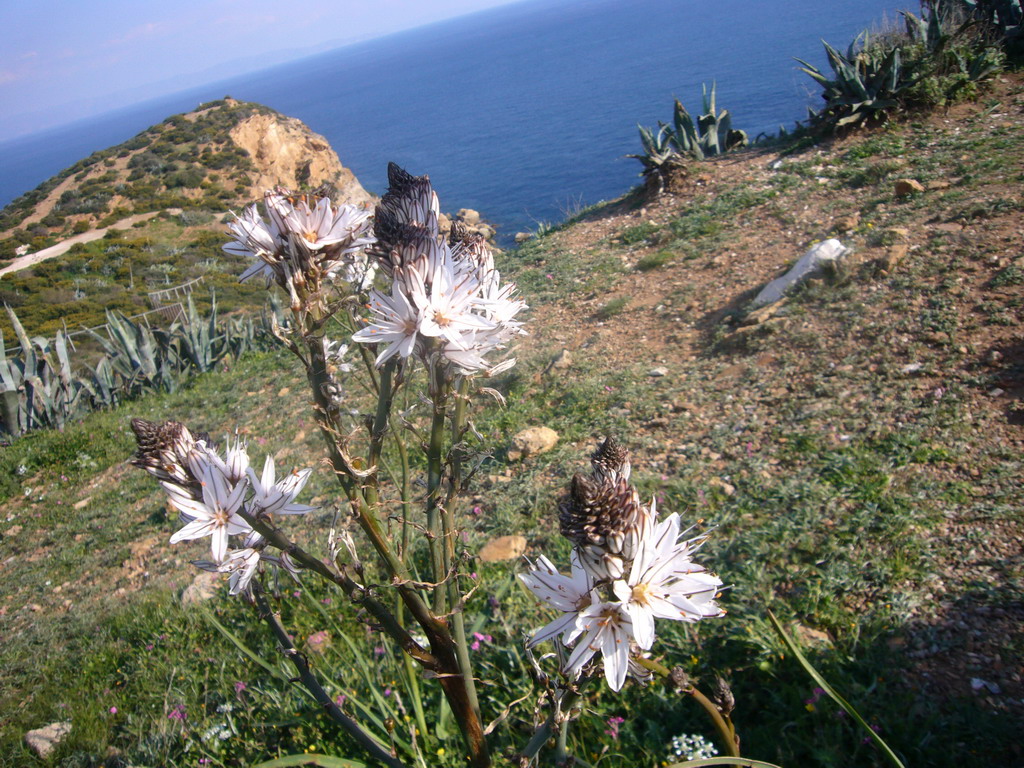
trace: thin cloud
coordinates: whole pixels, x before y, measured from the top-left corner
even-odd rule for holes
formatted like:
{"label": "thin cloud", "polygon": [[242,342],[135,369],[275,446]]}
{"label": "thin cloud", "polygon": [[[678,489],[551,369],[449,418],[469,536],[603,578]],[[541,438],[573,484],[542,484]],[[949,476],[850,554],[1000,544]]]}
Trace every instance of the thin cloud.
{"label": "thin cloud", "polygon": [[103,43],[104,46],[115,46],[124,44],[141,38],[150,36],[162,28],[165,24],[154,22],[148,22],[128,30],[124,35],[110,39]]}

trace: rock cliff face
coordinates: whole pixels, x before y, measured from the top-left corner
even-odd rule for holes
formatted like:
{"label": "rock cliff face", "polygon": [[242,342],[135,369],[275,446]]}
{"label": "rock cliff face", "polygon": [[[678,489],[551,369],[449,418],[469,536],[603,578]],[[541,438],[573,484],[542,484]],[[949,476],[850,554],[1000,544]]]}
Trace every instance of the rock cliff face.
{"label": "rock cliff face", "polygon": [[266,190],[276,186],[294,189],[307,186],[314,187],[326,182],[332,184],[338,191],[338,201],[357,204],[372,204],[376,198],[363,188],[351,171],[342,165],[337,155],[324,137],[314,133],[303,123],[297,119],[274,114],[255,114],[239,122],[230,132],[230,137],[239,147],[247,151],[255,167],[255,173],[249,174],[253,182],[251,198],[256,199]]}

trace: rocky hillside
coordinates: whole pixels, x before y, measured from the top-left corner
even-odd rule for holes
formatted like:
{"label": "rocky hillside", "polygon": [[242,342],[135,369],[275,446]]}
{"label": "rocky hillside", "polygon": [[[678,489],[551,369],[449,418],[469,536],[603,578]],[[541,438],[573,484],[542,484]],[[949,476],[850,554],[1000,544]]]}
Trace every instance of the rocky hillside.
{"label": "rocky hillside", "polygon": [[[338,201],[370,205],[373,199],[324,139],[299,121],[259,105],[228,98],[164,120],[124,143],[93,154],[14,201],[0,213],[0,303],[13,307],[28,332],[52,337],[58,328],[74,330],[101,325],[106,309],[132,316],[183,300],[186,293],[172,289],[186,284],[204,309],[214,289],[223,310],[264,306],[263,290],[236,283],[243,266],[220,249],[225,237],[222,215],[260,198],[264,190],[279,185],[293,190],[333,186]],[[6,339],[14,338],[8,315],[0,312],[0,331]]]}
{"label": "rocky hillside", "polygon": [[294,189],[330,184],[336,188],[342,201],[367,204],[372,198],[339,159],[326,140],[295,119],[286,117],[264,106],[227,99],[201,105],[195,111],[172,117],[145,130],[125,143],[92,154],[14,201],[0,212],[0,258],[12,258],[17,247],[26,244],[35,251],[67,236],[105,226],[137,213],[174,209],[220,212],[258,198],[266,188],[279,185]]}

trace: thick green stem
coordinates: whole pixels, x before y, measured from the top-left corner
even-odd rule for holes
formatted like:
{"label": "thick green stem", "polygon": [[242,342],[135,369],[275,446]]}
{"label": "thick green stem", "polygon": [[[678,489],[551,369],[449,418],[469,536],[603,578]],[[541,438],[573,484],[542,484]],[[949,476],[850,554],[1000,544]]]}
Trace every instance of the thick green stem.
{"label": "thick green stem", "polygon": [[426,510],[428,539],[432,568],[432,580],[436,585],[434,595],[434,612],[442,615],[447,612],[447,591],[442,584],[449,574],[448,549],[448,531],[442,529],[443,523],[440,493],[443,471],[445,426],[448,390],[448,385],[442,366],[434,365],[430,370],[431,382],[430,390],[433,404],[431,429],[428,448],[427,506]]}
{"label": "thick green stem", "polygon": [[[461,488],[462,449],[457,447],[461,443],[465,427],[468,380],[463,378],[455,393],[455,405],[452,415],[451,433],[453,445],[448,490],[442,512],[445,538],[446,560],[449,565],[457,562],[455,547],[458,532],[455,520],[455,500]],[[449,603],[453,609],[452,622],[457,655],[471,705],[478,716],[480,711],[465,625],[464,610],[458,575],[458,568],[454,568],[449,586]]]}
{"label": "thick green stem", "polygon": [[523,765],[534,758],[549,739],[557,722],[561,738],[561,721],[568,719],[567,713],[581,697],[582,691],[588,680],[584,679],[572,688],[563,691],[559,700],[546,720],[534,733],[524,749],[516,756]]}

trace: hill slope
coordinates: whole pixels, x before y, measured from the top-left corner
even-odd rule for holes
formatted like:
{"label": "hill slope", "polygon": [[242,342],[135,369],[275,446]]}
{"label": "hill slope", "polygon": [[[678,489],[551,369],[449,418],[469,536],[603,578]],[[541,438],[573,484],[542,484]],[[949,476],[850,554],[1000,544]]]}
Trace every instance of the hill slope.
{"label": "hill slope", "polygon": [[[162,121],[127,142],[93,154],[14,201],[0,213],[0,266],[8,265],[0,279],[0,303],[12,306],[29,333],[52,336],[58,328],[92,327],[104,322],[104,309],[115,309],[132,316],[156,307],[146,294],[203,279],[197,298],[204,309],[214,288],[225,310],[264,305],[260,289],[237,285],[238,262],[221,251],[224,213],[258,200],[266,189],[279,185],[293,190],[332,186],[339,201],[367,205],[374,199],[342,164],[325,140],[300,122],[262,106],[226,99]],[[14,336],[5,312],[0,317],[0,330],[8,340]],[[40,256],[61,255],[59,260],[38,264]],[[15,259],[18,248],[28,248],[28,254]]]}
{"label": "hill slope", "polygon": [[[763,620],[766,606],[788,619],[829,679],[873,719],[909,765],[1018,764],[1023,754],[1012,723],[1024,718],[1024,540],[1021,419],[1024,379],[1021,169],[1024,165],[1024,79],[1001,79],[981,102],[799,150],[756,150],[699,165],[656,201],[633,196],[601,206],[501,257],[502,272],[516,280],[533,309],[517,368],[498,382],[509,403],[475,424],[499,448],[472,490],[481,512],[465,535],[471,553],[498,534],[523,533],[533,555],[557,550],[556,498],[601,434],[615,433],[634,451],[634,479],[667,510],[717,526],[701,553],[733,588],[723,599],[730,619],[666,637],[657,650],[700,677],[728,676],[739,703],[735,716],[748,755],[789,765],[882,765],[882,759],[823,701],[813,706],[813,687],[781,649]],[[63,435],[34,434],[0,454],[5,513],[0,623],[10,662],[0,676],[3,743],[17,750],[24,729],[69,716],[79,729],[71,748],[92,756],[113,745],[124,759],[145,762],[146,734],[166,727],[171,707],[186,701],[196,733],[217,723],[208,690],[252,678],[251,664],[225,653],[216,686],[208,686],[204,651],[222,640],[174,604],[145,609],[190,581],[189,550],[166,544],[175,526],[159,490],[122,464],[131,450],[128,416],[187,421],[216,435],[242,428],[255,457],[272,450],[282,465],[313,465],[319,449],[298,379],[284,355],[261,357],[172,396],[146,398],[118,412],[96,414]],[[768,311],[748,313],[749,300],[816,241],[834,234],[854,250],[844,265]],[[698,727],[677,701],[630,688],[623,700],[600,701],[602,717],[626,710],[650,765],[671,734]],[[495,619],[483,589],[472,606],[499,647],[521,641],[521,627],[536,624],[536,606],[508,593]],[[502,448],[517,430],[537,423],[554,427],[562,437],[555,451],[512,463]],[[267,753],[261,713],[251,715],[234,712],[244,734],[223,744],[225,762],[252,763]],[[309,496],[323,511],[297,524],[311,538],[330,527],[337,493],[322,466],[311,481]],[[113,616],[139,642],[93,640],[89,621],[68,616]],[[96,715],[95,700],[131,708],[133,728],[116,729]],[[277,728],[287,746],[311,744],[312,714],[299,725]],[[55,637],[79,650],[39,662],[34,649]],[[509,566],[479,564],[482,585],[507,580]],[[159,746],[174,758],[187,752],[173,732]],[[78,699],[57,713],[53,701],[70,689]],[[155,680],[175,679],[174,701]],[[498,713],[506,690],[486,704]],[[903,178],[922,187],[904,195]],[[308,638],[320,625],[295,629]]]}

